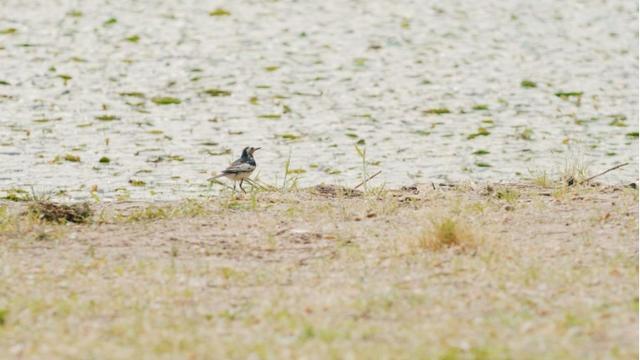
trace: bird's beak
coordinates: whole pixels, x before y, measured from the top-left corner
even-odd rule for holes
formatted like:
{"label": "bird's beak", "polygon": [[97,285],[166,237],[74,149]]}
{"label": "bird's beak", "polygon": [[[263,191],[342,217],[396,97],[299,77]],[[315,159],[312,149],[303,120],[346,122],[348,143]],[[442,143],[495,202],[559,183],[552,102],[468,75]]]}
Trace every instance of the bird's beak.
{"label": "bird's beak", "polygon": [[261,149],[261,147],[257,147],[259,148],[254,148],[253,152],[254,152]]}

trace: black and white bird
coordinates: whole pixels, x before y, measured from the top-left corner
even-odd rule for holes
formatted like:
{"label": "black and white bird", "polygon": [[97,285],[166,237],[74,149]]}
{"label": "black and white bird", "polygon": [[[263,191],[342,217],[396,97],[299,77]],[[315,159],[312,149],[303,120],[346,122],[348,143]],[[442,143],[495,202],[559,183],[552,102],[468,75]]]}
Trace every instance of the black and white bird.
{"label": "black and white bird", "polygon": [[233,162],[224,170],[219,174],[209,179],[209,181],[222,177],[226,177],[234,181],[234,192],[235,190],[236,182],[240,181],[239,185],[241,190],[246,193],[242,186],[244,180],[250,176],[257,166],[253,156],[254,152],[260,149],[260,147],[256,148],[252,147],[245,147],[242,152],[241,157]]}

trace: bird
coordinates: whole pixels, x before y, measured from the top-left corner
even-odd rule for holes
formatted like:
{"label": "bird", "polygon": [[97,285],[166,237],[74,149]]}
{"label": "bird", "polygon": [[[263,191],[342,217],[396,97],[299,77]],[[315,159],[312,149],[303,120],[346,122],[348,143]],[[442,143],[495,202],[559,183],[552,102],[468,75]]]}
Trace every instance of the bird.
{"label": "bird", "polygon": [[234,192],[236,188],[236,182],[240,181],[239,185],[241,190],[246,193],[242,186],[244,180],[250,176],[257,166],[253,154],[258,150],[262,148],[258,147],[245,147],[242,152],[240,158],[234,161],[224,170],[219,174],[209,179],[209,181],[222,177],[226,177],[234,181]]}

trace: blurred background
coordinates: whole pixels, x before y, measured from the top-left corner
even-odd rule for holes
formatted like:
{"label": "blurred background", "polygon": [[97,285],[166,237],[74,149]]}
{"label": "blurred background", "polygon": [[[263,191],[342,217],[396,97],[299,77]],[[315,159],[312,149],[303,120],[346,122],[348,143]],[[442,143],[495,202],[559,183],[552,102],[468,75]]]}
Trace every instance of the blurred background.
{"label": "blurred background", "polygon": [[638,179],[638,2],[628,1],[330,1],[34,1],[0,0],[0,196],[31,188],[71,199],[85,198],[163,200],[210,195],[219,188],[210,189],[206,179],[239,156],[244,146],[259,146],[257,177],[270,184],[283,180],[286,159],[290,159],[289,175],[299,177],[300,186],[328,183],[354,185],[362,179],[363,165],[355,147],[366,148],[366,172],[382,171],[375,183],[392,187],[430,181],[523,181],[546,174],[556,176],[566,167],[586,167],[594,173],[625,161],[632,164],[599,179],[610,183],[628,183]]}

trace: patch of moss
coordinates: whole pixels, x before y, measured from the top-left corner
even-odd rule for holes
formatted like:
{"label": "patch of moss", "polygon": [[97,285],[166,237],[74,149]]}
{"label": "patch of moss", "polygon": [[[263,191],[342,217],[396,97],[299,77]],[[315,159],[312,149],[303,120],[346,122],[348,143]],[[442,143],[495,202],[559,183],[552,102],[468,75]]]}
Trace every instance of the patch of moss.
{"label": "patch of moss", "polygon": [[104,156],[99,159],[99,163],[106,164],[110,163],[111,159],[105,156]]}
{"label": "patch of moss", "polygon": [[637,139],[639,136],[639,132],[637,131],[633,132],[630,132],[626,134],[626,137],[633,138]]}
{"label": "patch of moss", "polygon": [[476,104],[478,105],[474,105],[472,109],[478,111],[484,110],[488,110],[488,105],[484,104]]}

